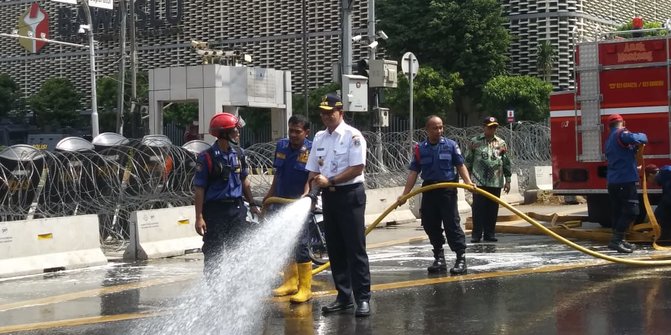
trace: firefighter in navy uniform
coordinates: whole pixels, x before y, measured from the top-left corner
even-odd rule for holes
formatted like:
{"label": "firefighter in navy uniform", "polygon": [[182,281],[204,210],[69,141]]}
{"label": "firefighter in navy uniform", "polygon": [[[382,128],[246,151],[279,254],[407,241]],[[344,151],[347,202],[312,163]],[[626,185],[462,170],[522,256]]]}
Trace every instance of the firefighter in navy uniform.
{"label": "firefighter in navy uniform", "polygon": [[662,187],[662,196],[657,206],[654,211],[654,214],[661,229],[661,234],[658,239],[668,243],[668,240],[671,240],[671,165],[665,165],[659,168],[654,164],[648,164],[645,168],[648,183],[652,184],[653,183]]}
{"label": "firefighter in navy uniform", "polygon": [[320,187],[322,191],[322,200],[327,246],[333,279],[338,293],[334,303],[322,307],[322,313],[330,313],[353,308],[352,294],[357,305],[355,315],[359,317],[370,316],[370,275],[368,258],[366,250],[364,213],[365,211],[366,197],[364,185],[364,170],[366,162],[366,142],[360,131],[344,122],[342,100],[336,95],[330,94],[324,97],[319,107],[322,121],[327,128],[315,134],[313,148],[308,159],[307,168],[310,172],[309,179],[312,188]]}
{"label": "firefighter in navy uniform", "polygon": [[608,243],[608,248],[623,253],[631,253],[636,248],[625,240],[625,233],[638,216],[640,211],[636,183],[640,179],[637,167],[636,153],[640,144],[646,144],[648,140],[646,134],[629,132],[624,126],[624,121],[621,115],[613,114],[608,117],[608,122],[610,133],[605,145],[605,152],[607,160],[607,184],[610,201],[613,230],[612,240]]}
{"label": "firefighter in navy uniform", "polygon": [[[276,143],[275,156],[273,165],[275,172],[272,183],[264,199],[275,196],[283,198],[294,199],[300,198],[309,191],[307,182],[309,173],[306,168],[308,157],[313,143],[307,139],[310,131],[310,123],[303,115],[293,115],[288,119],[289,137],[281,140]],[[274,296],[284,296],[291,295],[290,299],[291,303],[302,303],[311,299],[312,265],[308,252],[308,230],[305,226],[299,236],[295,251],[295,255],[285,270],[283,284],[272,292]]]}
{"label": "firefighter in navy uniform", "polygon": [[247,209],[243,201],[243,195],[250,204],[252,213],[257,214],[261,212],[253,200],[248,175],[248,169],[242,149],[237,145],[239,138],[239,130],[245,125],[242,120],[229,113],[218,113],[211,119],[209,133],[217,138],[216,142],[207,150],[198,155],[196,170],[193,182],[195,190],[195,213],[196,217],[195,228],[196,232],[203,237],[204,273],[207,279],[217,268],[217,257],[222,251],[224,246],[235,242],[248,227],[246,220]]}
{"label": "firefighter in navy uniform", "polygon": [[[420,208],[422,225],[433,247],[434,263],[427,269],[429,273],[446,273],[447,269],[443,246],[446,240],[442,233],[444,229],[448,244],[451,250],[456,253],[455,265],[450,270],[450,274],[459,275],[467,273],[465,235],[460,225],[460,219],[457,204],[457,189],[441,188],[423,193]],[[446,182],[458,182],[458,174],[463,179],[464,183],[476,187],[471,181],[460,150],[458,144],[454,141],[443,137],[443,123],[440,117],[431,114],[426,120],[427,139],[414,147],[412,160],[409,167],[410,170],[404,190],[401,196],[408,194],[414,186],[419,174],[423,180],[422,186]]]}

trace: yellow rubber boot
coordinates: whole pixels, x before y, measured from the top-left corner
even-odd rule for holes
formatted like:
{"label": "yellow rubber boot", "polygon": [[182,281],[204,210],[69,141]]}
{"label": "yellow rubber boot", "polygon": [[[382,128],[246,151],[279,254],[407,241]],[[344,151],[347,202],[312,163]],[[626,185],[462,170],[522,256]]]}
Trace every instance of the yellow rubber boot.
{"label": "yellow rubber boot", "polygon": [[293,303],[303,303],[309,301],[312,297],[311,287],[312,277],[312,264],[313,263],[309,262],[297,264],[299,277],[299,281],[298,292],[290,297],[290,301]]}
{"label": "yellow rubber boot", "polygon": [[297,263],[291,262],[285,270],[284,275],[284,280],[282,285],[276,289],[272,291],[273,296],[277,297],[290,295],[295,294],[298,290],[298,272]]}

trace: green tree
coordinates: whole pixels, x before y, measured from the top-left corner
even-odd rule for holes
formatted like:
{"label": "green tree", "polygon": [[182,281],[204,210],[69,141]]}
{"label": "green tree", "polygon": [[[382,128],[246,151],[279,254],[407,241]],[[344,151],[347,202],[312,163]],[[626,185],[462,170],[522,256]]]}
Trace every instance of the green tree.
{"label": "green tree", "polygon": [[65,126],[78,126],[80,123],[79,110],[81,107],[81,96],[70,81],[64,78],[50,78],[43,83],[39,91],[29,98],[29,103],[36,116],[38,124],[42,127],[49,126],[57,128]]}
{"label": "green tree", "polygon": [[550,41],[543,41],[538,44],[536,56],[537,70],[540,78],[547,82],[551,82],[551,78],[555,62],[556,62],[557,56],[556,52]]}
{"label": "green tree", "polygon": [[[434,114],[445,117],[447,113],[447,108],[454,103],[454,92],[465,84],[458,74],[454,73],[448,74],[444,74],[428,66],[424,66],[420,68],[417,76],[413,79],[413,113],[415,119],[420,120],[427,116]],[[393,89],[385,89],[384,94],[384,106],[389,107],[391,112],[396,115],[409,116],[409,82],[406,76],[399,76],[399,84],[397,88]]]}
{"label": "green tree", "polygon": [[187,102],[185,103],[174,103],[169,106],[163,110],[164,123],[167,122],[175,122],[177,125],[185,128],[192,124],[193,121],[198,121],[198,102]]}
{"label": "green tree", "polygon": [[309,119],[312,124],[321,125],[321,119],[319,114],[318,105],[320,104],[321,100],[327,93],[331,93],[340,90],[340,85],[335,83],[331,83],[310,91],[308,92],[308,116],[305,112],[305,98],[303,94],[294,94],[292,97],[292,114],[298,114],[305,115]]}
{"label": "green tree", "polygon": [[100,132],[116,132],[116,120],[117,98],[117,86],[118,80],[108,76],[97,79],[97,99],[99,115],[99,124]]}
{"label": "green tree", "polygon": [[[478,101],[485,83],[495,76],[505,74],[508,58],[507,53],[511,38],[505,27],[507,20],[503,13],[500,1],[494,0],[428,0],[406,1],[379,0],[377,4],[380,21],[378,27],[386,32],[390,37],[385,44],[388,55],[398,59],[405,51],[412,51],[417,57],[421,64],[429,65],[442,72],[449,73],[458,73],[465,85],[458,92],[461,97],[457,101],[460,105],[469,100]],[[457,107],[459,113],[463,108]]]}
{"label": "green tree", "polygon": [[[659,22],[644,22],[643,29],[649,29],[662,28],[663,24]],[[656,31],[646,32],[642,35],[647,36],[663,36],[667,35],[667,31],[663,30]],[[617,31],[628,31],[633,30],[633,26],[631,21],[624,24],[617,28]],[[617,36],[625,38],[631,38],[633,33],[619,33]]]}
{"label": "green tree", "polygon": [[20,93],[18,84],[7,74],[0,74],[0,117],[8,116],[17,106],[19,99]]}
{"label": "green tree", "polygon": [[501,119],[505,119],[506,115],[505,111],[511,108],[515,110],[515,115],[517,119],[533,121],[541,121],[549,117],[549,95],[552,90],[552,85],[535,77],[527,76],[497,76],[488,82],[484,88],[482,97],[483,105],[489,113],[497,116]]}
{"label": "green tree", "polygon": [[[118,91],[118,74],[111,75],[97,79],[97,92],[100,120],[100,127],[101,131],[116,131],[116,112],[118,103],[117,99]],[[134,116],[130,114],[132,96],[131,91],[130,70],[125,77],[126,79],[124,87],[124,103],[123,112],[124,122],[126,125],[125,130],[125,135],[133,137],[142,136],[137,130],[140,126],[140,107],[148,105],[148,85],[147,72],[137,72],[137,95],[135,112]],[[130,130],[129,125],[134,127],[136,131]]]}

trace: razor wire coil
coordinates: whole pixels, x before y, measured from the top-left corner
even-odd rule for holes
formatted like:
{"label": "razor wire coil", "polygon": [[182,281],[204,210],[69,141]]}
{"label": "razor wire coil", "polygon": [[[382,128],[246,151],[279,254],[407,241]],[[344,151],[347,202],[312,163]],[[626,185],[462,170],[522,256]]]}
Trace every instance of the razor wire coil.
{"label": "razor wire coil", "polygon": [[[130,214],[138,210],[184,206],[193,204],[193,177],[196,171],[196,152],[164,142],[130,140],[123,144],[97,145],[90,150],[70,151],[51,151],[39,150],[26,145],[15,145],[0,150],[0,222],[88,214],[97,214],[100,219],[100,232],[103,243],[128,240]],[[367,142],[366,187],[371,188],[404,186],[411,155],[408,131],[387,133],[363,132]],[[539,165],[547,165],[551,162],[549,128],[543,124],[524,122],[511,129],[500,127],[497,134],[508,143],[514,170],[518,175],[520,191],[525,191],[530,168]],[[253,144],[244,151],[250,170],[253,194],[258,197],[265,195],[272,181],[275,142]],[[482,133],[482,127],[459,128],[446,126],[443,135],[454,140],[463,148],[467,147],[471,138]],[[413,133],[413,141],[423,141],[427,136],[422,129]],[[202,142],[200,148],[207,147]]]}

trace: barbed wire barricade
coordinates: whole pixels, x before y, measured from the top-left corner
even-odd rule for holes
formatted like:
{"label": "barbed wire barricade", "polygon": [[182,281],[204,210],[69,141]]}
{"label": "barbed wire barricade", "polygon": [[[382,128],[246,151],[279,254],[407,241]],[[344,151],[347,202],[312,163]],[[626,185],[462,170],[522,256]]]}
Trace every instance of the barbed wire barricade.
{"label": "barbed wire barricade", "polygon": [[[191,205],[193,201],[192,183],[196,168],[196,156],[211,145],[199,140],[189,142],[180,147],[174,145],[164,135],[149,135],[140,140],[127,138],[113,133],[104,133],[90,141],[71,136],[59,142],[54,152],[39,150],[27,145],[14,145],[0,150],[0,221],[7,221],[89,214],[98,214],[100,221],[100,233],[103,244],[123,247],[129,236],[129,219],[132,211]],[[366,171],[366,188],[396,187],[405,185],[411,154],[409,132],[382,133],[364,132],[368,147]],[[497,134],[509,143],[514,170],[519,176],[519,190],[525,190],[533,166],[550,164],[549,128],[545,125],[525,122],[517,125],[512,129],[500,127]],[[272,182],[275,142],[253,144],[245,150],[255,197],[264,196]],[[459,128],[446,126],[445,136],[458,142],[462,148],[466,148],[471,138],[482,133],[482,127]],[[413,141],[423,141],[426,137],[424,130],[416,130],[413,135]]]}

